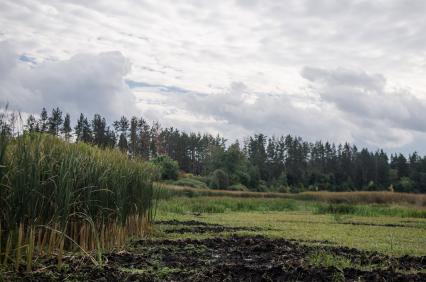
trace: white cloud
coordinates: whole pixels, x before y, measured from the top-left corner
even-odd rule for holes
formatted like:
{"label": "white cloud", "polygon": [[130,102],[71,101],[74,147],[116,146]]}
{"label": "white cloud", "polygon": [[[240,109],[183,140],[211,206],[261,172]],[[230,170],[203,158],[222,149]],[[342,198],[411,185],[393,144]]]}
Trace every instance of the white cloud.
{"label": "white cloud", "polygon": [[412,141],[414,133],[417,132],[417,135],[426,133],[426,126],[424,122],[426,119],[426,100],[418,98],[408,91],[394,90],[386,90],[386,79],[381,74],[369,74],[365,72],[342,69],[327,70],[318,68],[305,67],[301,73],[303,77],[312,82],[313,92],[318,93],[322,100],[333,105],[341,118],[353,124],[358,129],[354,133],[355,140],[359,141],[363,138],[366,142],[377,146],[392,147],[397,147],[405,145]]}
{"label": "white cloud", "polygon": [[[419,140],[424,140],[426,84],[426,53],[424,49],[426,42],[426,1],[380,0],[376,1],[358,0],[339,1],[329,0],[301,0],[177,1],[170,0],[120,1],[80,1],[3,0],[0,4],[0,39],[14,42],[13,50],[17,56],[25,55],[34,59],[37,64],[31,68],[10,58],[3,47],[0,51],[0,76],[9,77],[1,82],[2,99],[7,97],[23,108],[29,105],[31,109],[50,103],[62,103],[75,111],[103,111],[109,115],[140,109],[140,113],[150,119],[158,119],[164,123],[189,129],[221,132],[229,137],[260,131],[270,134],[293,133],[312,139],[346,140],[379,147],[403,148],[417,144],[426,152],[426,148]],[[123,83],[123,79],[146,82],[151,85],[132,89],[132,94]],[[88,96],[92,98],[87,103],[79,102]],[[124,57],[133,63],[131,71]],[[104,92],[98,96],[93,94],[95,89]],[[139,99],[136,107],[133,94]]]}
{"label": "white cloud", "polygon": [[114,119],[125,113],[136,113],[135,98],[124,81],[124,76],[130,71],[130,64],[120,52],[112,52],[97,54],[82,54],[76,55],[67,60],[51,62],[46,62],[31,66],[18,60],[18,55],[14,54],[9,44],[2,43],[0,47],[0,95],[2,103],[9,103],[12,108],[27,112],[39,112],[43,106],[49,108],[58,106],[66,111],[75,115],[81,112],[88,114],[100,113]]}

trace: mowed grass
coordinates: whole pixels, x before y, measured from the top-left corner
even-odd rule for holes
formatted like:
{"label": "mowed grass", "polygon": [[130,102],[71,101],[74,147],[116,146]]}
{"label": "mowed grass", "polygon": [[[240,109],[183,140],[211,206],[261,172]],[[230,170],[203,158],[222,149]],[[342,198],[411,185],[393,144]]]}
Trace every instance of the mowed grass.
{"label": "mowed grass", "polygon": [[[424,210],[413,207],[386,205],[357,205],[352,209],[343,208],[339,211],[339,204],[334,204],[334,209],[327,203],[310,202],[285,199],[264,199],[199,197],[193,198],[180,197],[161,201],[157,213],[157,220],[195,220],[227,226],[240,227],[257,227],[257,231],[240,231],[236,234],[255,235],[262,235],[274,238],[283,238],[300,240],[308,244],[343,246],[371,251],[376,251],[394,256],[411,255],[426,256],[426,219],[424,215]],[[213,236],[229,236],[232,234],[226,232],[218,234],[209,233],[199,234],[194,233],[176,234],[162,234],[160,226],[157,236],[174,239],[181,238],[203,238]]]}

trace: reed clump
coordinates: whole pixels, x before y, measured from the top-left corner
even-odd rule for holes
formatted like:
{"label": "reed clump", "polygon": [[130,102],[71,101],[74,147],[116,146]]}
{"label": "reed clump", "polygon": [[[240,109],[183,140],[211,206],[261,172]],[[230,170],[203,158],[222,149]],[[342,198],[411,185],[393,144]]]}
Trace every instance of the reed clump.
{"label": "reed clump", "polygon": [[[153,181],[157,179],[159,174],[155,166],[139,160],[130,159],[118,150],[110,149],[102,149],[83,143],[70,143],[52,135],[28,133],[13,137],[3,127],[0,133],[0,264],[14,263],[17,269],[26,264],[26,270],[31,270],[31,263],[33,255],[56,255],[60,267],[63,252],[76,250],[87,252],[119,246],[130,236],[140,236],[146,232],[153,215],[154,201]],[[101,259],[99,254],[97,262]]]}

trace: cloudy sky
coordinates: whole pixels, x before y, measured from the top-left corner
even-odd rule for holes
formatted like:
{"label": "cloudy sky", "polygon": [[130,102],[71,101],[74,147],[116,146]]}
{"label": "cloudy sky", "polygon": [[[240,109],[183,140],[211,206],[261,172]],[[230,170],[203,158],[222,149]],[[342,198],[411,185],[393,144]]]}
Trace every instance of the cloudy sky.
{"label": "cloudy sky", "polygon": [[58,106],[76,117],[80,111],[88,114],[101,113],[111,120],[123,114],[143,116],[148,120],[158,120],[164,126],[174,126],[182,129],[223,134],[228,140],[258,132],[278,135],[290,133],[311,140],[349,141],[360,146],[406,152],[415,150],[426,154],[426,0],[301,0],[179,1],[173,0],[129,1],[67,1],[1,0],[0,5],[0,103],[9,103],[12,108],[28,113],[39,112],[42,107]]}

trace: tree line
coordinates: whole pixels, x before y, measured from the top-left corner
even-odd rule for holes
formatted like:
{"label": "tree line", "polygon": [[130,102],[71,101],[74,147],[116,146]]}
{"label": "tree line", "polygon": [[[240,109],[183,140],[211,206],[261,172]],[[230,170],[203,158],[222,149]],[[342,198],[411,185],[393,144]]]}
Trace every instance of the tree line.
{"label": "tree line", "polygon": [[108,124],[105,118],[97,113],[90,119],[81,113],[73,128],[71,124],[70,114],[64,114],[60,108],[54,108],[49,114],[44,107],[38,118],[31,114],[27,120],[25,130],[31,132],[41,132],[56,135],[70,142],[85,142],[104,148],[117,148],[132,158],[139,158],[149,161],[164,155],[177,162],[180,171],[196,176],[196,180],[203,181],[216,188],[226,188],[236,186],[258,191],[273,191],[292,192],[325,190],[330,191],[379,190],[426,193],[426,157],[420,156],[415,152],[406,157],[402,154],[387,154],[382,150],[371,151],[366,148],[359,148],[348,143],[340,144],[319,141],[315,142],[308,142],[299,137],[289,135],[277,137],[268,137],[263,134],[256,134],[235,142],[227,146],[225,138],[206,133],[192,132],[184,132],[172,127],[162,128],[158,122],[149,123],[143,118],[134,116],[130,118],[123,116],[118,120]]}

